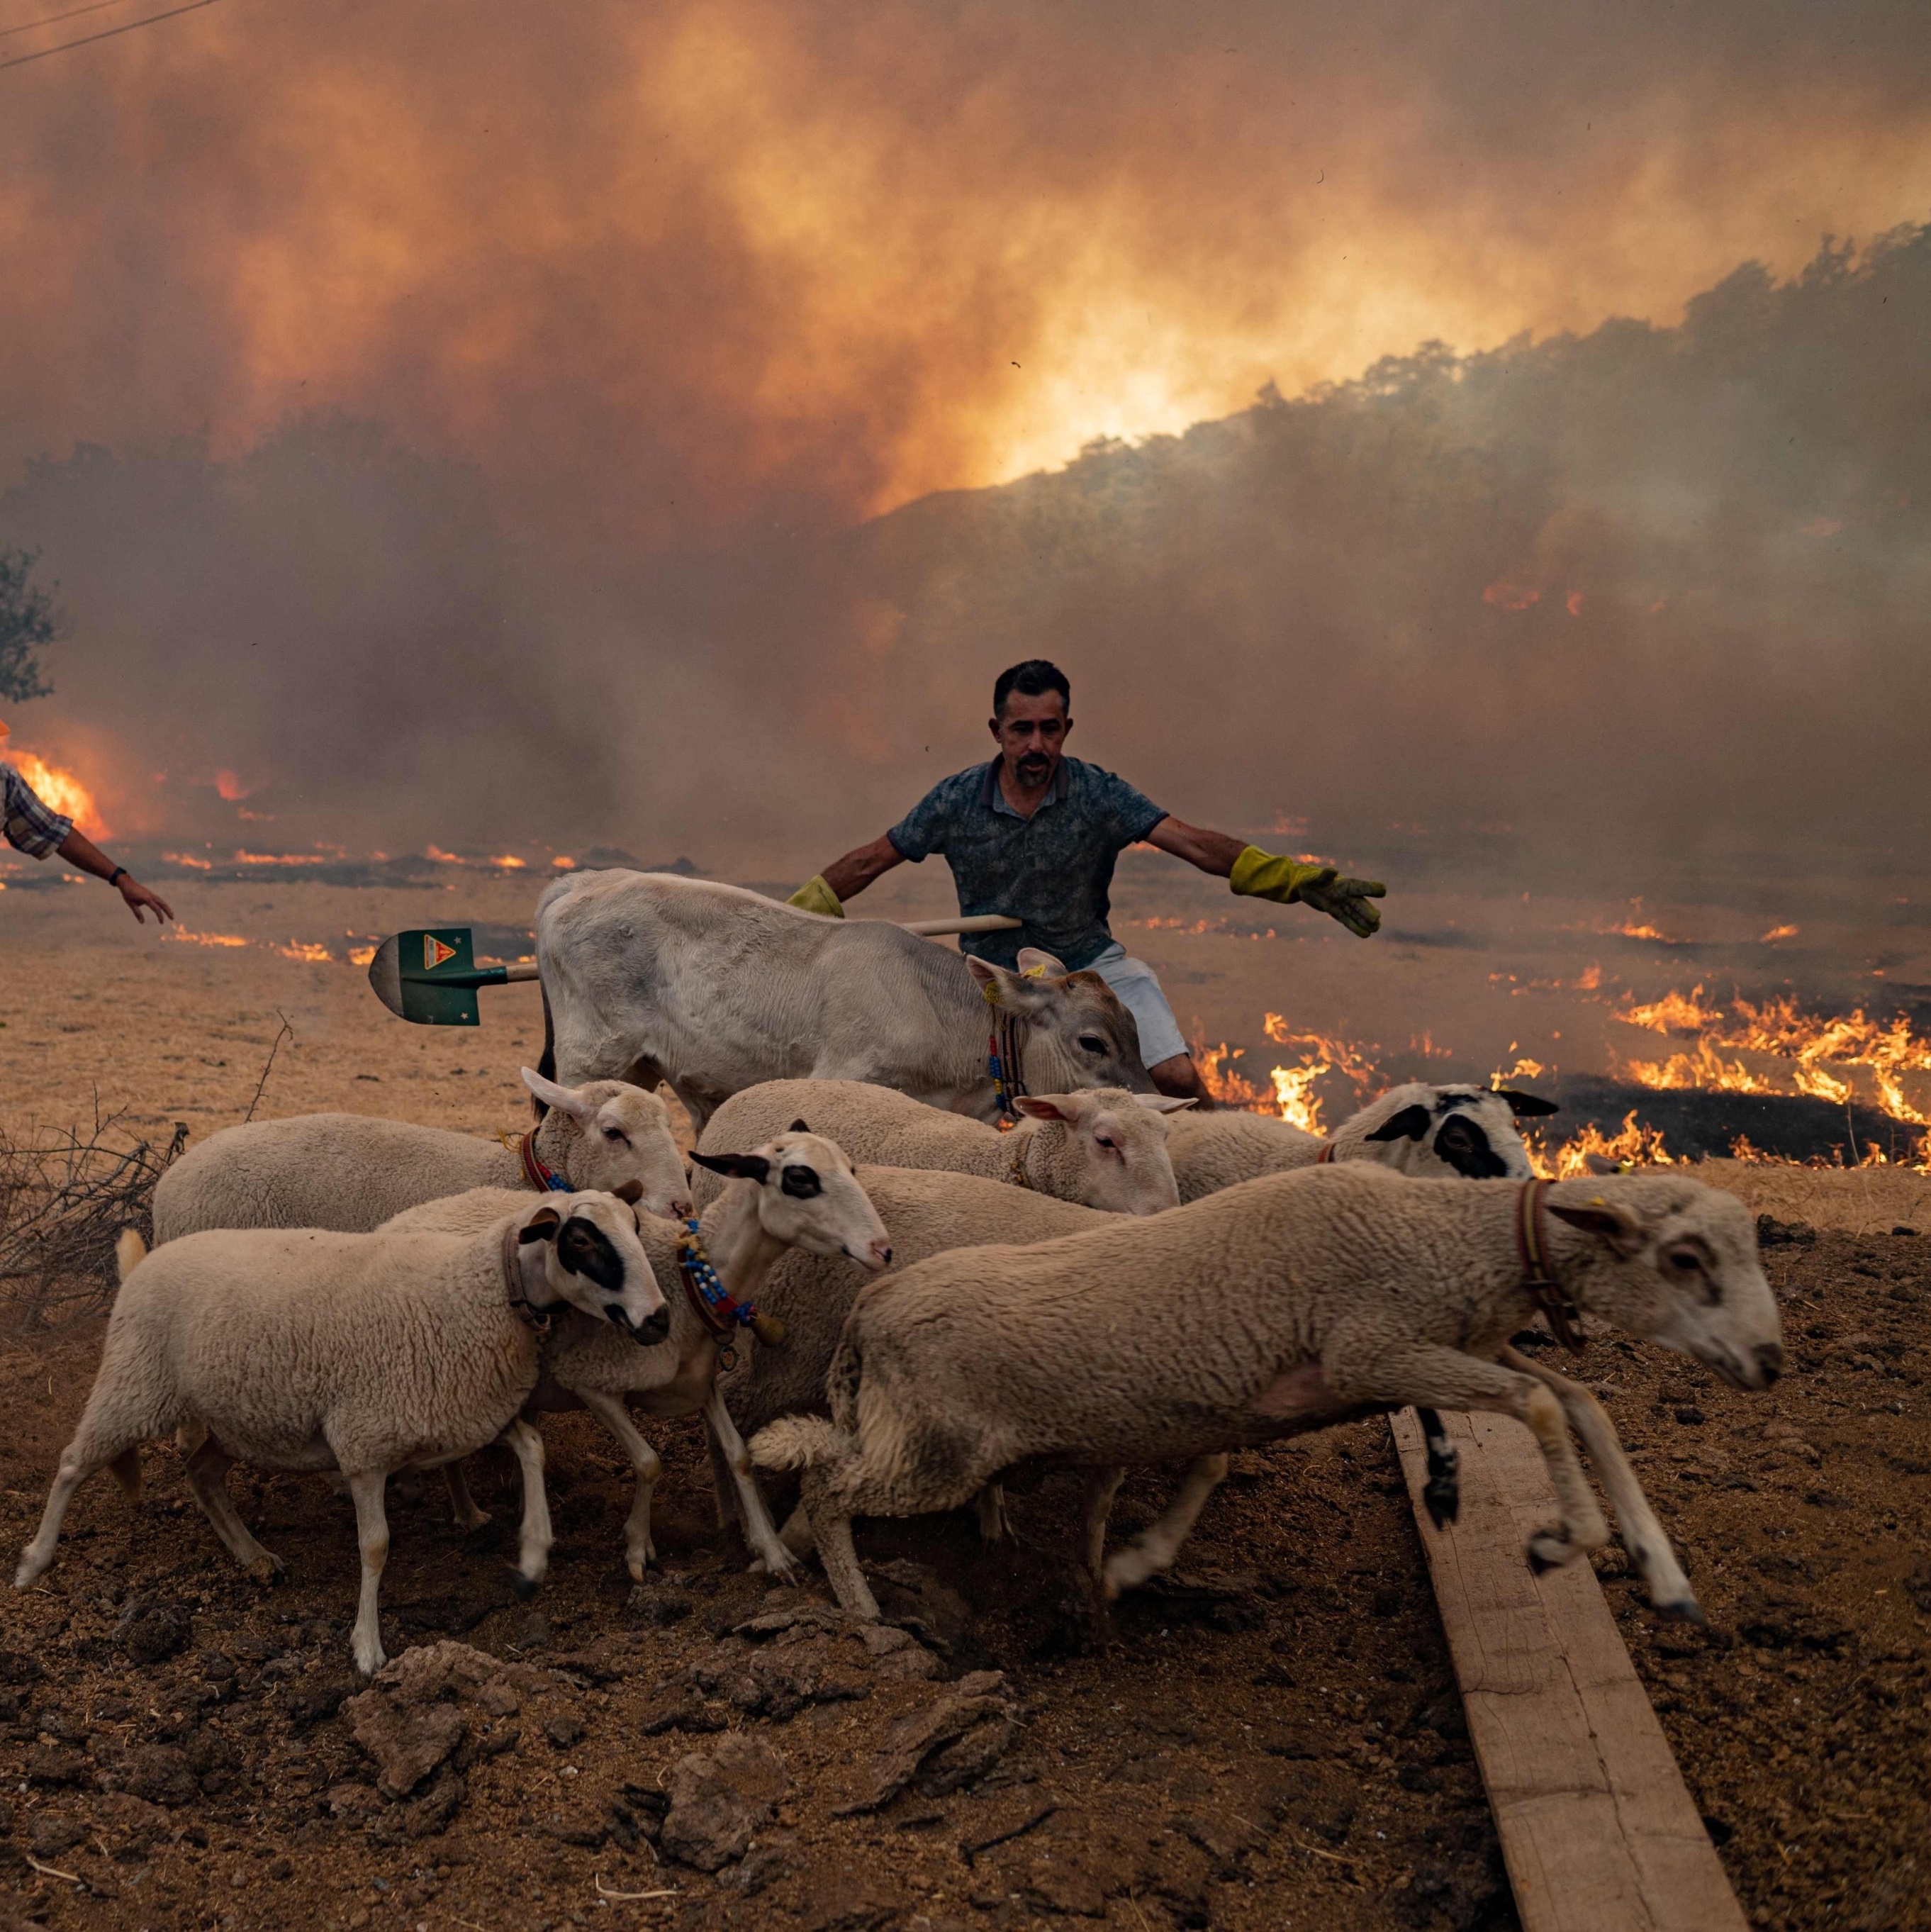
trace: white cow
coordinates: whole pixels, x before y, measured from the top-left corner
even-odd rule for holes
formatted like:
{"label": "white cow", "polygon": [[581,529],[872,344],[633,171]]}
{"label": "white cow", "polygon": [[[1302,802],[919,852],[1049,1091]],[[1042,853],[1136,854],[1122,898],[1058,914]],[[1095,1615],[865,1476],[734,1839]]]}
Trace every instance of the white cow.
{"label": "white cow", "polygon": [[960,955],[887,922],[829,919],[730,886],[664,874],[612,870],[576,872],[551,884],[540,898],[535,935],[547,1018],[543,1073],[570,1085],[600,1077],[670,1084],[701,1128],[723,1100],[746,1088],[778,1078],[820,1078],[869,1082],[984,1120],[997,1118],[998,1102],[987,1066],[994,1018],[1006,1016],[1026,1089],[1039,1094],[1107,1086],[1150,1093],[1133,1018],[1096,974],[1066,971],[1049,954],[1022,953],[1022,964],[1045,967],[1046,976],[1032,977]]}

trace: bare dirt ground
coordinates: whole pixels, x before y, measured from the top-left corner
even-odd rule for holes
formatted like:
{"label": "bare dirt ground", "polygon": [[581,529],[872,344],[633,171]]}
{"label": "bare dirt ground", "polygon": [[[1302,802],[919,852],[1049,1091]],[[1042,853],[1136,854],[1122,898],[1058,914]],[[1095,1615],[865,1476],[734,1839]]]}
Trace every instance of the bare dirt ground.
{"label": "bare dirt ground", "polygon": [[[907,1640],[864,1637],[827,1612],[823,1588],[769,1591],[717,1532],[697,1431],[660,1429],[659,1575],[635,1589],[619,1558],[628,1471],[584,1418],[548,1425],[558,1540],[550,1582],[532,1604],[513,1600],[499,1533],[515,1511],[510,1465],[485,1457],[478,1493],[497,1522],[461,1537],[436,1490],[393,1502],[385,1640],[410,1674],[361,1703],[346,1644],[357,1575],[350,1508],[319,1482],[235,1474],[242,1512],[292,1571],[268,1592],[234,1570],[187,1498],[170,1449],[148,1455],[148,1496],[133,1511],[103,1478],[81,1492],[55,1570],[0,1615],[0,1924],[160,1927],[908,1927],[1504,1928],[1515,1919],[1385,1425],[1246,1456],[1206,1512],[1180,1576],[1122,1606],[1111,1648],[1096,1654],[1070,1562],[1071,1491],[1055,1482],[1015,1502],[1019,1540],[988,1552],[964,1520],[871,1526],[861,1544]],[[1774,1228],[1765,1259],[1785,1304],[1794,1372],[1768,1396],[1741,1396],[1651,1348],[1598,1340],[1587,1359],[1698,1584],[1711,1630],[1656,1624],[1613,1552],[1600,1564],[1622,1627],[1747,1912],[1764,1927],[1930,1926],[1931,1553],[1924,1529],[1931,1238],[1896,1234],[1854,1174],[1810,1184],[1804,1226]],[[245,948],[156,944],[79,901],[7,905],[8,967],[0,1001],[0,1121],[18,1137],[103,1109],[160,1138],[179,1118],[198,1136],[242,1114],[284,1013],[292,1024],[261,1099],[264,1113],[341,1106],[490,1132],[523,1120],[513,1068],[541,1044],[534,992],[499,992],[481,1033],[412,1030],[382,1014],[353,968],[284,958],[268,943],[349,939],[339,895],[315,889],[190,922],[253,940]],[[10,1425],[0,1445],[0,1542],[25,1540],[98,1356],[100,1318],[9,1333],[0,1366]],[[354,895],[355,937],[422,919],[421,896]],[[526,920],[527,890],[484,885],[443,917]],[[1123,1492],[1116,1529],[1130,1534],[1163,1500],[1165,1479],[1147,1474]]]}

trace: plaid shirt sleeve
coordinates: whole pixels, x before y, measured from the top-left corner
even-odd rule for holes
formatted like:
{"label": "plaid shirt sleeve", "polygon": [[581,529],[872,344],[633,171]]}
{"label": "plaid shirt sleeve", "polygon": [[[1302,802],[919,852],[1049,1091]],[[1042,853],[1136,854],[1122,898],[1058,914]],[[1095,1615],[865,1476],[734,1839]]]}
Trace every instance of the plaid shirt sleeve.
{"label": "plaid shirt sleeve", "polygon": [[0,762],[0,802],[4,802],[4,833],[8,844],[34,859],[45,859],[64,842],[73,829],[73,820],[51,809],[10,765]]}

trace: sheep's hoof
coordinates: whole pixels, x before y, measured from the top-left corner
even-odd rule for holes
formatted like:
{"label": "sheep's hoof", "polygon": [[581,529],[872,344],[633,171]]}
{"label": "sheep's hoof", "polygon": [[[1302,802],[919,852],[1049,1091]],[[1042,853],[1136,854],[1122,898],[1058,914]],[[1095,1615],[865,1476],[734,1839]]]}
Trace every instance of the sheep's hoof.
{"label": "sheep's hoof", "polygon": [[1672,1601],[1657,1603],[1654,1606],[1659,1616],[1705,1627],[1708,1624],[1707,1616],[1694,1597],[1687,1597]]}
{"label": "sheep's hoof", "polygon": [[634,1582],[640,1584],[646,1580],[646,1565],[642,1560],[627,1558],[627,1568]]}
{"label": "sheep's hoof", "polygon": [[1456,1471],[1450,1469],[1432,1474],[1423,1490],[1423,1499],[1435,1528],[1440,1532],[1458,1520],[1459,1504],[1459,1478]]}
{"label": "sheep's hoof", "polygon": [[264,1552],[246,1564],[247,1573],[256,1583],[264,1587],[272,1587],[283,1581],[287,1573],[287,1563],[270,1552]]}
{"label": "sheep's hoof", "polygon": [[1528,1541],[1526,1554],[1531,1571],[1538,1576],[1564,1565],[1575,1552],[1567,1540],[1555,1530],[1537,1532]]}
{"label": "sheep's hoof", "polygon": [[514,1594],[519,1600],[527,1601],[534,1598],[540,1587],[541,1580],[529,1578],[519,1571],[512,1570],[511,1578],[511,1586]]}

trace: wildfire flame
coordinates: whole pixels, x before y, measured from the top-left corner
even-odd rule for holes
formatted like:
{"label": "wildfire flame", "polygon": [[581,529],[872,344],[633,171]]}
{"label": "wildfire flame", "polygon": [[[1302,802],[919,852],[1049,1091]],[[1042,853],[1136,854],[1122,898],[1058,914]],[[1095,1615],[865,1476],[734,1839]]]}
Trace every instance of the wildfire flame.
{"label": "wildfire flame", "polygon": [[[1795,1092],[1841,1106],[1858,1098],[1858,1069],[1866,1075],[1867,1100],[1897,1119],[1931,1127],[1931,1114],[1906,1093],[1905,1076],[1931,1073],[1931,1042],[1914,1035],[1908,1018],[1900,1014],[1886,1022],[1869,1017],[1860,1006],[1846,1016],[1806,1014],[1792,995],[1757,1004],[1738,996],[1725,1010],[1703,1004],[1704,988],[1699,984],[1687,997],[1673,991],[1660,1000],[1615,1014],[1622,1022],[1666,1034],[1694,1034],[1694,1047],[1657,1061],[1628,1061],[1623,1069],[1636,1083],[1659,1089],[1699,1088],[1721,1091],[1766,1094]],[[1771,1070],[1753,1070],[1741,1059],[1724,1059],[1722,1049],[1781,1063]]]}
{"label": "wildfire flame", "polygon": [[1593,1124],[1586,1124],[1579,1133],[1552,1150],[1538,1135],[1525,1136],[1532,1169],[1541,1178],[1554,1180],[1590,1175],[1605,1171],[1602,1165],[1660,1166],[1676,1164],[1667,1150],[1661,1131],[1639,1124],[1635,1110],[1629,1112],[1618,1132],[1606,1136]]}
{"label": "wildfire flame", "polygon": [[250,943],[245,937],[217,933],[199,933],[176,926],[166,936],[172,940],[205,946],[226,948],[245,947]]}
{"label": "wildfire flame", "polygon": [[283,956],[307,963],[319,964],[334,964],[334,956],[327,946],[315,942],[306,942],[292,940],[289,944],[274,946],[272,950]]}
{"label": "wildfire flame", "polygon": [[76,828],[90,838],[100,839],[111,836],[111,830],[102,819],[91,793],[72,772],[50,764],[31,752],[7,748],[4,755],[28,785],[55,812],[72,820]]}

